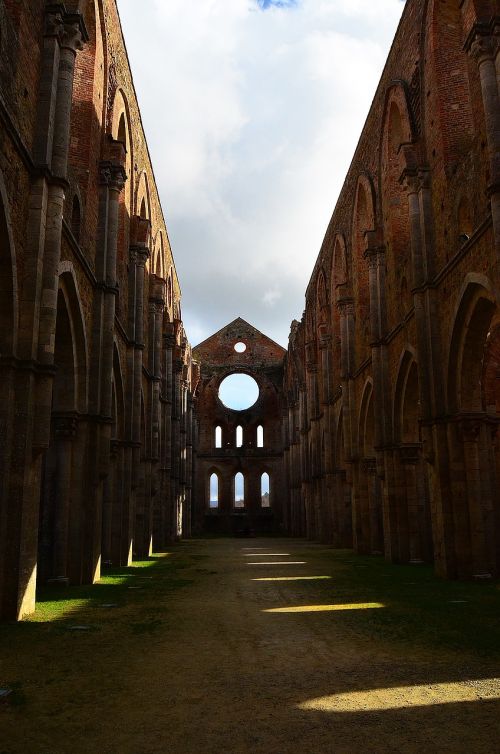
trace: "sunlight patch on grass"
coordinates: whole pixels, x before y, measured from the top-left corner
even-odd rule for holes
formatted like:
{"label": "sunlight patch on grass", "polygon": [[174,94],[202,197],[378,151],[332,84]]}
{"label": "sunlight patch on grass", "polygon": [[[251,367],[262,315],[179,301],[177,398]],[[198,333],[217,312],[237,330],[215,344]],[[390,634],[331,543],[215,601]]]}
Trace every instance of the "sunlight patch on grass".
{"label": "sunlight patch on grass", "polygon": [[410,708],[469,702],[475,702],[485,699],[496,700],[500,699],[500,678],[493,678],[476,681],[468,681],[441,683],[437,683],[391,688],[383,688],[366,691],[357,691],[321,697],[298,705],[299,709],[307,711],[317,711],[337,713],[342,712],[348,713],[357,712],[374,712]]}
{"label": "sunlight patch on grass", "polygon": [[304,561],[294,561],[296,562],[288,561],[276,561],[274,562],[255,562],[247,563],[247,565],[252,566],[256,565],[261,566],[266,566],[287,565],[303,565],[307,563]]}
{"label": "sunlight patch on grass", "polygon": [[[291,556],[291,554],[289,553],[267,553],[266,551],[265,556],[268,557],[282,557]],[[258,553],[252,554],[254,553],[247,553],[243,556],[246,557],[262,557],[262,554]]]}
{"label": "sunlight patch on grass", "polygon": [[383,604],[374,602],[375,603],[361,603],[347,604],[325,605],[293,606],[295,607],[277,608],[269,609],[262,611],[268,613],[302,613],[325,612],[347,611],[371,609],[379,609],[387,607]]}
{"label": "sunlight patch on grass", "polygon": [[129,585],[146,578],[153,580],[153,576],[143,576],[148,570],[162,565],[172,553],[155,553],[149,560],[134,561],[131,565],[104,570],[99,580],[94,585],[86,585],[62,587],[56,587],[46,586],[41,588],[37,599],[36,612],[26,618],[24,622],[35,623],[46,623],[70,619],[75,613],[88,611],[106,604],[126,601],[130,598]]}
{"label": "sunlight patch on grass", "polygon": [[333,578],[330,576],[291,576],[286,577],[271,577],[253,578],[252,581],[261,582],[276,582],[299,581],[309,581],[326,580],[330,580]]}

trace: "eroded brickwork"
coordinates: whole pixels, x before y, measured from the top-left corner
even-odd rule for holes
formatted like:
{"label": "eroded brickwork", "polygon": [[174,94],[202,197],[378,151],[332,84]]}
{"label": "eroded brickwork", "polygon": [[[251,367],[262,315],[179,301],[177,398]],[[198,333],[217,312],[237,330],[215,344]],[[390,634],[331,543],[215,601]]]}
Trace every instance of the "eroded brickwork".
{"label": "eroded brickwork", "polygon": [[[195,531],[200,532],[226,534],[268,533],[282,531],[282,511],[285,499],[283,467],[282,413],[283,405],[282,396],[284,349],[243,320],[239,318],[193,349],[193,356],[201,367],[201,376],[196,395],[196,412],[198,431],[195,482]],[[247,374],[258,383],[259,396],[255,404],[246,410],[232,410],[224,405],[219,396],[219,386],[231,374]],[[262,477],[268,475],[270,485],[269,498],[262,494]],[[243,477],[240,483],[242,500],[238,500],[237,474]],[[217,481],[212,481],[212,497],[209,483],[215,474]],[[246,349],[239,353],[235,346]],[[238,442],[238,426],[241,434]],[[218,492],[214,496],[214,484]]]}
{"label": "eroded brickwork", "polygon": [[408,0],[376,95],[309,284],[303,321],[293,324],[284,378],[290,416],[285,422],[287,475],[290,492],[286,516],[290,531],[369,553],[383,553],[394,562],[435,561],[437,573],[450,577],[499,575],[500,569],[500,512],[498,435],[500,383],[497,367],[499,306],[500,198],[500,103],[496,71],[500,70],[498,2]]}
{"label": "eroded brickwork", "polygon": [[33,611],[36,582],[91,583],[99,578],[102,563],[129,564],[134,556],[142,557],[191,530],[192,398],[198,376],[180,318],[180,290],[137,103],[115,0],[89,0],[69,3],[1,2],[0,111],[0,223],[1,245],[0,270],[1,330],[0,455],[1,477],[0,530],[0,616],[14,618]]}
{"label": "eroded brickwork", "polygon": [[[197,348],[194,360],[180,317],[180,289],[139,112],[115,0],[75,0],[65,3],[0,0],[0,617],[18,618],[34,610],[36,582],[93,583],[105,562],[124,565],[191,531],[229,534],[283,530],[401,562],[433,561],[441,576],[489,578],[500,573],[500,317],[498,293],[500,286],[500,8],[498,0],[407,0],[392,49],[308,287],[303,320],[292,324],[288,353],[239,318]],[[261,388],[257,404],[244,411],[229,411],[217,397],[222,378],[236,371],[253,375]],[[263,496],[263,475],[269,475],[270,496]],[[243,492],[236,496],[238,474],[244,476]],[[233,350],[237,340],[246,344],[244,353]],[[209,486],[216,479],[216,501]]]}

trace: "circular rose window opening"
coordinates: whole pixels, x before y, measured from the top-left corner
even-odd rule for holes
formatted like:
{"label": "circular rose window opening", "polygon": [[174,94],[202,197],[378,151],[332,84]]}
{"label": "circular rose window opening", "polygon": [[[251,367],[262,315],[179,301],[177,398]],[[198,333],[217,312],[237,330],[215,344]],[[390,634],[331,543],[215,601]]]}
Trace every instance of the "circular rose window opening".
{"label": "circular rose window opening", "polygon": [[232,410],[239,411],[245,410],[251,407],[257,402],[260,392],[258,384],[253,378],[246,374],[237,373],[239,374],[233,374],[225,378],[221,383],[219,389],[219,397],[224,406]]}
{"label": "circular rose window opening", "polygon": [[246,344],[242,342],[238,342],[234,347],[234,350],[238,353],[244,353],[247,349],[247,348]]}

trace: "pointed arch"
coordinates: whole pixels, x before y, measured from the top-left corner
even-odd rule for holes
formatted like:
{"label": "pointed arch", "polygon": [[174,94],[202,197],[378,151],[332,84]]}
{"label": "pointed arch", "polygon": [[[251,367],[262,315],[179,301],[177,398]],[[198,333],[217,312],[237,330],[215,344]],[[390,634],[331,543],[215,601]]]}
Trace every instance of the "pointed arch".
{"label": "pointed arch", "polygon": [[[62,372],[60,378],[65,380],[64,391],[64,402],[68,406],[63,410],[76,410],[83,414],[87,412],[88,398],[88,343],[84,318],[78,286],[73,266],[71,262],[61,262],[60,267],[59,278],[58,311],[56,325],[56,353],[55,360],[57,368],[57,350],[59,342],[59,357],[62,361],[63,371],[67,369],[72,373],[63,377]],[[56,374],[56,388],[59,382]]]}
{"label": "pointed arch", "polygon": [[137,191],[135,203],[135,209],[134,213],[144,219],[152,220],[151,203],[148,177],[146,172],[144,169],[140,174],[137,186]]}
{"label": "pointed arch", "polygon": [[241,472],[237,472],[234,477],[233,482],[234,491],[233,492],[233,502],[234,508],[239,509],[244,509],[246,506],[245,498],[246,494],[246,480],[244,474]]}
{"label": "pointed arch", "polygon": [[207,480],[208,484],[208,506],[209,510],[218,510],[220,507],[221,499],[221,479],[219,470],[215,468],[212,468],[208,470]]}
{"label": "pointed arch", "polygon": [[115,439],[124,439],[125,435],[125,394],[123,374],[120,355],[117,343],[115,340],[113,354],[113,379],[115,395],[115,412],[114,417]]}
{"label": "pointed arch", "polygon": [[130,111],[127,97],[122,89],[118,88],[115,94],[114,100],[111,111],[111,136],[117,141],[121,141],[124,145],[126,152],[126,169],[127,181],[125,189],[122,194],[125,198],[125,206],[130,218],[134,206],[134,202],[135,182],[132,167],[134,163],[134,145],[133,141]]}
{"label": "pointed arch", "polygon": [[164,243],[162,230],[160,229],[157,233],[154,242],[153,248],[154,248],[152,264],[152,270],[160,279],[165,279],[165,274]]}
{"label": "pointed arch", "polygon": [[391,305],[387,308],[390,330],[400,323],[411,309],[412,299],[410,294],[411,284],[411,259],[409,205],[408,194],[400,179],[406,166],[406,156],[403,147],[414,141],[415,135],[405,88],[402,82],[397,82],[390,87],[386,95],[380,155],[380,178],[382,215],[387,262],[387,296]]}
{"label": "pointed arch", "polygon": [[337,301],[342,288],[346,286],[348,281],[347,245],[343,234],[337,234],[334,244],[332,259],[331,288],[331,298],[332,302]]}
{"label": "pointed arch", "polygon": [[375,430],[374,419],[373,396],[373,382],[371,378],[368,378],[365,383],[362,395],[359,414],[358,427],[358,439],[360,455],[366,458],[373,458],[375,455]]}
{"label": "pointed arch", "polygon": [[394,394],[393,405],[393,427],[395,443],[419,443],[419,399],[418,374],[415,350],[408,346],[404,351],[400,358],[398,373]]}
{"label": "pointed arch", "polygon": [[366,233],[375,229],[376,206],[374,186],[370,176],[362,174],[358,179],[353,210],[352,225],[353,288],[356,299],[356,319],[355,334],[356,358],[358,366],[367,359],[370,354],[370,298],[368,265],[364,257],[366,246]]}
{"label": "pointed arch", "polygon": [[486,276],[471,273],[465,280],[458,302],[453,323],[448,360],[448,407],[453,414],[460,411],[473,412],[481,412],[486,410],[486,398],[483,387],[483,377],[486,349],[493,320],[499,314],[498,301],[492,285]]}

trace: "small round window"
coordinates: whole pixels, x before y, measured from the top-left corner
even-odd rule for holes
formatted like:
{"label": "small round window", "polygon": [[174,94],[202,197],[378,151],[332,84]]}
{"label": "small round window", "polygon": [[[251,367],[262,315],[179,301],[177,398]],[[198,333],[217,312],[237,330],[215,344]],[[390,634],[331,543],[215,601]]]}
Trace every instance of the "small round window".
{"label": "small round window", "polygon": [[246,344],[242,342],[239,342],[235,344],[234,349],[237,353],[244,353],[247,349],[247,348]]}
{"label": "small round window", "polygon": [[258,400],[260,391],[257,382],[247,374],[238,373],[230,375],[223,380],[219,388],[219,398],[226,408],[237,411],[243,411],[253,406]]}

